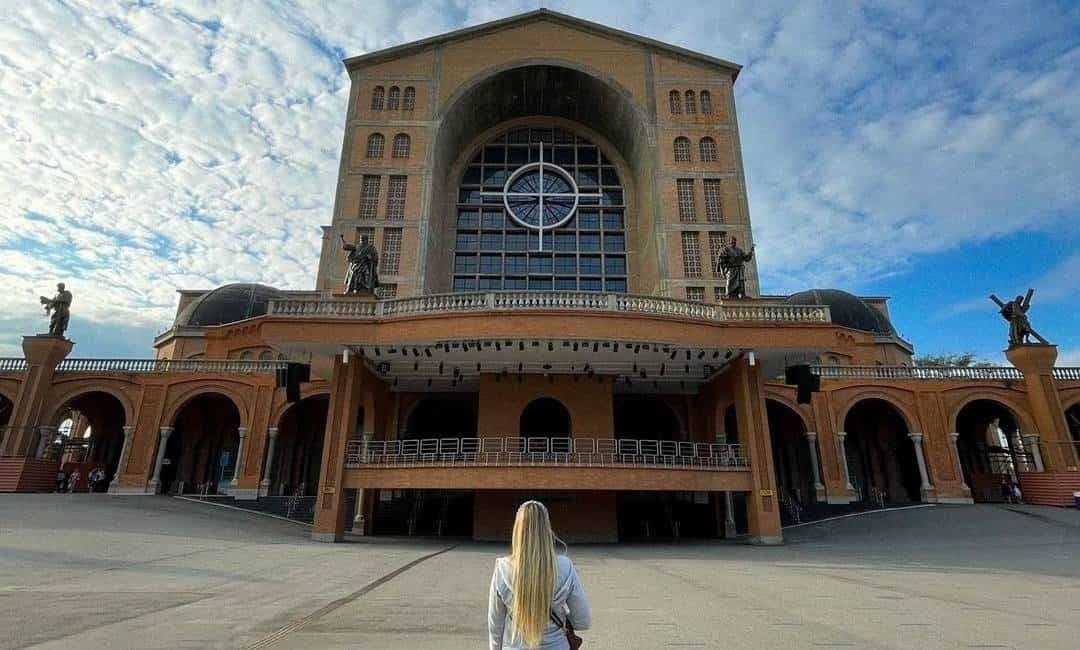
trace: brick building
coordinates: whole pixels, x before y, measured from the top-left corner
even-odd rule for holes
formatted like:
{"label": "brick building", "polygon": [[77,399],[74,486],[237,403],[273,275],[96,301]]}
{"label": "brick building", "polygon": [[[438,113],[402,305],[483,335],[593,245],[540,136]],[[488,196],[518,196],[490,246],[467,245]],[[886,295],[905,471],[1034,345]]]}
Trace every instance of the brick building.
{"label": "brick building", "polygon": [[[747,535],[752,542],[778,542],[782,524],[810,510],[851,503],[967,502],[999,499],[1002,476],[1015,475],[1034,499],[1059,500],[1079,481],[1076,441],[1080,439],[1080,369],[1055,368],[1053,346],[1015,346],[1007,368],[914,368],[911,347],[892,327],[885,299],[819,289],[788,296],[761,295],[753,259],[746,266],[746,297],[730,297],[716,268],[719,249],[733,237],[748,251],[753,242],[735,106],[736,64],[544,10],[345,60],[351,85],[334,206],[312,291],[286,291],[255,283],[181,292],[175,324],[155,340],[156,357],[145,361],[70,359],[71,343],[51,337],[26,337],[24,359],[0,360],[0,490],[48,489],[60,461],[106,468],[110,492],[226,494],[240,501],[309,500],[317,539],[339,540],[348,528],[363,534],[461,535],[484,539],[506,535],[516,503],[533,496],[550,502],[555,524],[567,539],[596,540]],[[346,260],[341,241],[357,242],[367,236],[380,254],[377,296],[343,295]],[[292,362],[311,371],[291,401],[279,380]],[[799,397],[792,378],[821,389]]]}

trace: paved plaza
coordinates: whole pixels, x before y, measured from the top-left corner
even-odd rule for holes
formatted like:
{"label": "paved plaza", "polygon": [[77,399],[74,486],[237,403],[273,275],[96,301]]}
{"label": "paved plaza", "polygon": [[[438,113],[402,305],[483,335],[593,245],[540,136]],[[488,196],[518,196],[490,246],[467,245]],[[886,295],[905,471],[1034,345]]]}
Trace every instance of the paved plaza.
{"label": "paved plaza", "polygon": [[[171,498],[97,495],[6,495],[0,498],[0,648],[203,648],[208,647],[477,649],[485,646],[486,595],[493,559],[503,547],[468,542],[369,540],[334,545],[310,543],[306,526]],[[1037,508],[943,506],[872,514],[788,530],[784,547],[756,548],[722,542],[667,545],[580,546],[570,549],[593,604],[595,628],[584,634],[589,648],[1075,648],[1080,637],[1080,512]]]}

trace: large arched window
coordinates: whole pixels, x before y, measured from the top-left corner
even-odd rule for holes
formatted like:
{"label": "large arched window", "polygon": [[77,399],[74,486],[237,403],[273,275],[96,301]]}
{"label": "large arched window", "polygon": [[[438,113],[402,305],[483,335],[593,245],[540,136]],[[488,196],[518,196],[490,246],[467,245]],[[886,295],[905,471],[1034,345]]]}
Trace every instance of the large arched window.
{"label": "large arched window", "polygon": [[687,137],[679,136],[674,141],[674,154],[675,162],[690,162],[690,142]]}
{"label": "large arched window", "polygon": [[711,137],[702,137],[699,143],[700,155],[701,162],[716,162],[717,158],[717,148],[715,140]]}
{"label": "large arched window", "polygon": [[681,97],[679,92],[673,89],[669,94],[669,103],[670,113],[674,115],[681,114]]}
{"label": "large arched window", "polygon": [[472,159],[463,176],[459,190],[453,280],[454,291],[522,290],[591,291],[627,292],[627,271],[623,190],[614,164],[593,142],[562,129],[535,127],[512,130],[486,144]]}
{"label": "large arched window", "polygon": [[389,90],[387,97],[387,110],[398,110],[400,102],[401,93],[400,88],[396,86],[392,86]]}
{"label": "large arched window", "polygon": [[383,86],[377,86],[373,89],[371,103],[371,111],[382,111],[384,107],[384,100],[385,90]]}
{"label": "large arched window", "polygon": [[410,138],[407,134],[399,133],[394,137],[392,149],[392,158],[408,158],[410,154]]}
{"label": "large arched window", "polygon": [[402,110],[407,111],[413,111],[415,108],[415,100],[416,94],[415,87],[409,86],[405,88],[403,96]]}
{"label": "large arched window", "polygon": [[367,140],[366,157],[369,158],[382,158],[385,144],[385,137],[380,133],[372,133]]}

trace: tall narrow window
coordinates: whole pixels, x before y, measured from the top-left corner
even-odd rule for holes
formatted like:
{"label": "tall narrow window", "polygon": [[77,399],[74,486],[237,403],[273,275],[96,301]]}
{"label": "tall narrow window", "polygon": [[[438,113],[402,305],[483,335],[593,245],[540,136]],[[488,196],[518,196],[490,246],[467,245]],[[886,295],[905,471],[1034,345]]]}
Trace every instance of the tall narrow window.
{"label": "tall narrow window", "polygon": [[359,218],[364,219],[375,219],[377,216],[377,211],[380,189],[380,177],[376,175],[364,175],[362,182],[360,204]]}
{"label": "tall narrow window", "polygon": [[690,141],[685,137],[680,136],[675,139],[674,144],[674,156],[676,162],[690,162]]}
{"label": "tall narrow window", "polygon": [[701,90],[700,95],[701,113],[707,115],[712,113],[711,94],[709,90]]}
{"label": "tall narrow window", "polygon": [[721,179],[704,179],[704,196],[706,215],[707,221],[713,223],[722,223],[724,219],[722,207],[721,186]]}
{"label": "tall narrow window", "polygon": [[397,275],[399,271],[402,242],[402,228],[387,228],[383,230],[382,251],[380,257],[381,264],[380,273],[387,275]]}
{"label": "tall narrow window", "polygon": [[385,90],[383,86],[377,86],[373,89],[371,101],[371,111],[382,111],[384,107],[384,100]]}
{"label": "tall narrow window", "polygon": [[380,133],[372,133],[367,140],[366,157],[370,159],[377,159],[383,157],[385,142],[384,136]]}
{"label": "tall narrow window", "polygon": [[407,176],[401,175],[394,175],[389,177],[388,188],[386,212],[386,218],[390,220],[397,220],[404,219],[405,206],[407,182]]}
{"label": "tall narrow window", "polygon": [[415,87],[409,86],[405,88],[403,96],[402,110],[407,111],[411,111],[415,110],[415,102],[416,92]]}
{"label": "tall narrow window", "polygon": [[386,104],[387,110],[398,110],[400,102],[400,97],[401,93],[400,88],[396,86],[392,86],[389,90],[387,97],[387,102]]}
{"label": "tall narrow window", "polygon": [[699,140],[700,158],[701,162],[717,162],[717,148],[715,140],[711,137],[704,137]]}
{"label": "tall narrow window", "polygon": [[682,253],[684,268],[684,275],[688,278],[698,278],[702,277],[702,268],[698,233],[693,231],[685,231],[681,233],[682,247]]}
{"label": "tall narrow window", "polygon": [[399,133],[394,137],[392,149],[392,158],[408,158],[410,154],[410,138],[407,134]]}
{"label": "tall narrow window", "polygon": [[704,302],[705,298],[705,294],[704,287],[686,287],[686,300],[694,302]]}
{"label": "tall narrow window", "polygon": [[718,276],[717,269],[717,265],[720,252],[726,244],[726,232],[722,231],[709,231],[708,236],[711,268],[714,276]]}
{"label": "tall narrow window", "polygon": [[696,209],[694,193],[694,179],[677,179],[677,196],[680,221],[687,222],[691,222],[696,221]]}
{"label": "tall narrow window", "polygon": [[672,90],[669,95],[669,105],[671,114],[676,115],[681,114],[681,100],[679,92],[675,90]]}
{"label": "tall narrow window", "polygon": [[685,105],[687,114],[696,114],[697,111],[695,95],[694,91],[688,90],[685,94]]}

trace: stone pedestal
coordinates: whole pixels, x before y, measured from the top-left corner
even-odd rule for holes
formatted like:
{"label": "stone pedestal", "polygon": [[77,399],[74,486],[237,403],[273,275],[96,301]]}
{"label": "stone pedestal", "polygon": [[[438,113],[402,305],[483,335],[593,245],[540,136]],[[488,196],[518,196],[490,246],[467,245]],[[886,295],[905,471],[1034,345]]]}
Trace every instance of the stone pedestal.
{"label": "stone pedestal", "polygon": [[1047,472],[1075,470],[1080,464],[1071,440],[1059,393],[1054,385],[1052,374],[1057,355],[1057,347],[1052,345],[1014,345],[1004,352],[1008,360],[1023,373],[1026,393],[1031,412],[1042,446],[1041,460]]}
{"label": "stone pedestal", "polygon": [[33,447],[37,441],[36,427],[41,424],[53,424],[39,422],[40,413],[45,399],[52,385],[56,365],[70,354],[74,342],[62,337],[49,335],[24,336],[22,345],[27,366],[23,380],[20,385],[11,416],[7,425],[11,433],[5,437],[0,448],[0,456],[19,457],[27,457],[34,451]]}

